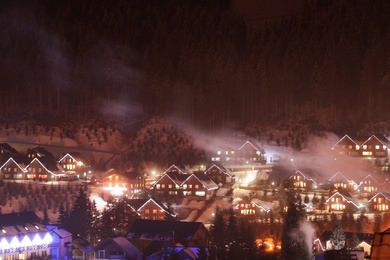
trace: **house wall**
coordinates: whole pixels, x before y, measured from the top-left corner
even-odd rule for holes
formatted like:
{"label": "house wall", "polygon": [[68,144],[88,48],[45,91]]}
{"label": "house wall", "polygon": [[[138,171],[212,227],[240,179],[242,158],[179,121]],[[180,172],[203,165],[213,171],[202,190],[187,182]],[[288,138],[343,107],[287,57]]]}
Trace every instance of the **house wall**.
{"label": "house wall", "polygon": [[144,205],[144,207],[138,211],[141,215],[142,220],[143,219],[158,220],[164,220],[165,216],[165,212],[157,205],[154,202],[150,201]]}

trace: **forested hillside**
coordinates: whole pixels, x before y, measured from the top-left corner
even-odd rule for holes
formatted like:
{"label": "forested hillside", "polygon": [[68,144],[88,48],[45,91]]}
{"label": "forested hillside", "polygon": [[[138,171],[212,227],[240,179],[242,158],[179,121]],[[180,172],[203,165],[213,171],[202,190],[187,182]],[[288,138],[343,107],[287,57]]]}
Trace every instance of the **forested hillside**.
{"label": "forested hillside", "polygon": [[3,119],[18,115],[47,120],[69,120],[89,118],[104,114],[124,122],[147,119],[154,115],[179,117],[194,125],[208,129],[262,123],[273,124],[292,121],[312,124],[313,128],[338,132],[356,131],[366,123],[389,120],[385,111],[389,109],[390,85],[390,2],[385,0],[325,1],[308,1],[301,12],[260,28],[250,26],[236,11],[230,1],[212,0],[189,1],[179,0],[157,1],[131,0],[116,0],[115,4],[105,1],[39,1],[1,1],[0,6],[0,60],[1,114]]}

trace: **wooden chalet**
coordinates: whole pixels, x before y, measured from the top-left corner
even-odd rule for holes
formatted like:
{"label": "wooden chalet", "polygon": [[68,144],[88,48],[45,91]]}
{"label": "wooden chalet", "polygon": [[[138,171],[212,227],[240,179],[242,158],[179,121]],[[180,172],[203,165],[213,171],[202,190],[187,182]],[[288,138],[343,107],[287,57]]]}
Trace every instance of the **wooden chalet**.
{"label": "wooden chalet", "polygon": [[352,191],[357,189],[358,185],[352,180],[350,180],[344,176],[341,172],[337,172],[331,177],[330,177],[328,181],[333,185],[335,189],[343,189],[347,191]]}
{"label": "wooden chalet", "polygon": [[80,177],[86,177],[87,173],[87,171],[89,171],[90,166],[86,159],[78,152],[73,152],[71,153],[66,153],[59,161],[59,163],[64,170],[67,171],[72,171],[80,175],[78,176]]}
{"label": "wooden chalet", "polygon": [[140,172],[134,172],[127,172],[122,174],[127,177],[129,182],[128,185],[128,193],[131,194],[138,194],[145,190],[146,182],[146,176]]}
{"label": "wooden chalet", "polygon": [[348,135],[344,135],[339,141],[335,143],[332,149],[336,151],[340,155],[359,156],[359,145]]}
{"label": "wooden chalet", "polygon": [[379,189],[382,191],[390,191],[390,181],[387,177],[383,182],[383,183],[380,184]]}
{"label": "wooden chalet", "polygon": [[373,176],[369,174],[361,181],[358,187],[357,187],[360,192],[367,195],[373,194],[377,193],[380,186],[378,182]]}
{"label": "wooden chalet", "polygon": [[133,259],[137,260],[146,259],[143,253],[129,241],[124,237],[116,237],[114,238],[108,238],[96,247],[94,252],[95,254],[94,259],[99,260],[120,259],[129,260],[133,260]]}
{"label": "wooden chalet", "polygon": [[352,209],[362,209],[366,206],[364,204],[355,198],[353,198],[349,196],[344,195],[338,192],[336,192],[328,198],[325,202],[328,208],[328,211],[342,211],[348,209],[352,206]]}
{"label": "wooden chalet", "polygon": [[368,205],[372,211],[379,212],[385,212],[389,211],[390,203],[390,195],[385,193],[379,192],[378,193],[368,200]]}
{"label": "wooden chalet", "polygon": [[264,150],[253,142],[247,141],[242,145],[242,146],[238,148],[237,152],[236,157],[237,162],[242,164],[249,163],[260,163],[265,164],[266,162],[266,154]]}
{"label": "wooden chalet", "polygon": [[129,178],[123,175],[118,173],[117,174],[115,170],[109,170],[102,179],[102,190],[113,196],[121,196],[127,194],[128,194],[129,190],[130,180]]}
{"label": "wooden chalet", "polygon": [[213,181],[217,184],[223,184],[221,185],[228,184],[234,184],[236,179],[234,175],[233,175],[226,169],[222,166],[221,166],[214,164],[211,166],[204,172],[206,176],[207,176]]}
{"label": "wooden chalet", "polygon": [[384,158],[388,156],[388,147],[390,147],[390,145],[389,141],[386,137],[381,134],[377,135],[373,135],[368,138],[361,146],[361,156],[366,157]]}
{"label": "wooden chalet", "polygon": [[390,252],[389,248],[390,242],[390,228],[382,232],[375,232],[372,240],[371,247],[371,251],[369,259],[373,260],[377,260],[390,259]]}
{"label": "wooden chalet", "polygon": [[388,150],[390,146],[390,142],[384,135],[380,134],[376,134],[369,137],[362,137],[352,138],[347,135],[343,136],[332,148],[340,155],[346,155],[367,158],[384,158],[388,157]]}
{"label": "wooden chalet", "polygon": [[290,188],[304,190],[309,190],[317,188],[318,186],[315,180],[304,175],[301,171],[298,170],[290,176],[288,180],[288,185]]}
{"label": "wooden chalet", "polygon": [[150,190],[162,195],[182,195],[181,188],[180,190],[181,185],[189,176],[188,174],[184,174],[175,172],[165,172],[150,188]]}
{"label": "wooden chalet", "polygon": [[181,183],[180,187],[184,196],[192,196],[209,197],[214,196],[218,188],[218,185],[217,185],[207,176],[204,173],[200,172],[198,173],[194,173],[190,175]]}
{"label": "wooden chalet", "polygon": [[28,148],[27,151],[27,157],[32,160],[32,159],[36,158],[45,157],[49,157],[54,159],[54,156],[48,151],[43,147],[41,146],[37,146],[39,147]]}
{"label": "wooden chalet", "polygon": [[[206,251],[210,240],[209,232],[208,231],[202,222],[193,222],[171,221],[150,220],[136,219],[129,229],[126,238],[145,254],[146,258],[153,256],[160,254],[163,247],[170,247],[174,246],[184,248],[191,248],[195,253],[202,247],[206,247]],[[157,259],[162,259],[161,256]],[[181,250],[178,247],[177,250]]]}
{"label": "wooden chalet", "polygon": [[20,163],[15,160],[11,157],[0,167],[0,170],[1,174],[0,179],[24,180],[28,179],[26,173],[29,172],[25,169],[26,167],[25,163]]}
{"label": "wooden chalet", "polygon": [[59,164],[52,158],[46,157],[42,157],[38,158],[35,158],[30,162],[26,168],[27,172],[26,174],[28,180],[46,180],[44,181],[52,180],[56,180],[60,178],[60,177],[64,175],[63,171]]}
{"label": "wooden chalet", "polygon": [[251,199],[253,200],[244,200],[239,202],[235,207],[235,209],[239,215],[244,216],[260,216],[261,214],[268,213],[270,212],[272,208],[272,204],[271,202],[267,202],[256,199]]}
{"label": "wooden chalet", "polygon": [[12,147],[7,143],[0,143],[0,163],[4,163],[6,161],[11,157],[15,157],[13,158],[20,156],[20,154],[17,150]]}
{"label": "wooden chalet", "polygon": [[138,215],[141,219],[158,220],[164,220],[167,214],[171,215],[172,217],[176,217],[176,214],[169,212],[168,208],[154,198],[150,197],[152,198],[142,199],[131,199],[126,201],[128,205],[132,208],[134,212],[138,214]]}
{"label": "wooden chalet", "polygon": [[188,173],[183,169],[178,166],[173,164],[173,165],[170,166],[167,170],[163,172],[163,174],[168,173],[172,173],[172,172],[174,173],[187,175]]}
{"label": "wooden chalet", "polygon": [[35,213],[31,211],[26,212],[21,212],[5,214],[0,214],[0,259],[27,259],[54,260],[67,259],[71,257],[72,234],[63,229],[59,229],[54,226],[45,226]]}

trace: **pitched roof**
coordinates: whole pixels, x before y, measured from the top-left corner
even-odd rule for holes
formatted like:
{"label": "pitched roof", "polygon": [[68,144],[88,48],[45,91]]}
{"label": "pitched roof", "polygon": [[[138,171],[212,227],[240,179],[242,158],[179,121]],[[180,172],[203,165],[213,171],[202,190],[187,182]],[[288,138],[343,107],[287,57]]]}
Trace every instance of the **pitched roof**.
{"label": "pitched roof", "polygon": [[123,250],[125,251],[127,256],[132,256],[137,255],[138,257],[137,257],[135,258],[141,257],[144,255],[143,254],[140,250],[124,237],[116,237],[114,238],[109,238],[104,241],[99,245],[96,247],[95,251],[103,248],[108,244],[113,243],[115,244]]}
{"label": "pitched roof", "polygon": [[[142,199],[134,199],[126,200],[127,203],[133,210],[137,212],[149,202],[153,202],[154,203],[159,207],[166,212],[168,212],[168,208],[160,202],[155,199],[156,198],[150,197],[152,198]],[[175,214],[170,214],[173,216],[175,216]]]}
{"label": "pitched roof", "polygon": [[172,241],[174,234],[174,239],[175,243],[180,243],[184,245],[188,245],[191,240],[198,230],[202,228],[206,230],[202,222],[192,222],[170,221],[151,220],[137,219],[130,228],[126,237],[129,239],[141,239],[161,241],[162,240],[168,241]]}
{"label": "pitched roof", "polygon": [[203,184],[204,184],[207,189],[210,190],[218,189],[218,185],[213,181],[206,175],[202,172],[199,172],[192,174],[187,180],[183,182],[183,184],[192,176],[196,178]]}
{"label": "pitched roof", "polygon": [[364,207],[364,206],[363,202],[354,197],[346,196],[338,192],[336,192],[330,196],[325,202],[326,203],[328,203],[334,197],[338,195],[342,197],[346,200],[347,203],[352,203],[356,208],[360,208]]}
{"label": "pitched roof", "polygon": [[75,162],[79,162],[83,164],[81,165],[88,166],[89,163],[88,162],[81,154],[82,153],[76,152],[68,152],[70,153],[66,153],[58,162],[60,163],[66,158],[72,158]]}
{"label": "pitched roof", "polygon": [[290,179],[295,175],[300,175],[302,176],[309,181],[311,181],[315,184],[317,184],[317,182],[312,178],[310,178],[304,174],[299,170],[298,170],[293,173],[295,174],[290,175],[289,179]]}
{"label": "pitched roof", "polygon": [[23,212],[4,214],[0,214],[0,229],[4,231],[0,233],[0,237],[4,237],[18,235],[26,235],[38,233],[47,232],[48,230],[46,227],[34,212],[30,211]]}
{"label": "pitched roof", "polygon": [[347,135],[345,135],[336,142],[333,146],[333,148],[337,146],[338,144],[344,140],[348,140],[352,142],[353,144],[358,145],[350,136],[346,134]]}
{"label": "pitched roof", "polygon": [[361,146],[365,145],[368,142],[372,139],[375,139],[383,145],[387,147],[389,146],[389,141],[386,137],[381,134],[377,134],[379,135],[372,135],[364,142],[363,142]]}
{"label": "pitched roof", "polygon": [[386,200],[390,201],[390,194],[381,192],[379,192],[377,193],[367,201],[370,202],[375,198],[378,196],[382,195]]}
{"label": "pitched roof", "polygon": [[213,164],[203,173],[207,174],[207,172],[211,171],[212,168],[216,168],[223,173],[229,175],[229,177],[234,178],[236,178],[231,172],[226,169],[221,165],[217,164],[213,163],[215,164]]}
{"label": "pitched roof", "polygon": [[38,157],[40,158],[35,158],[30,162],[29,166],[35,161],[36,161],[46,168],[49,172],[54,173],[63,170],[53,158],[47,157]]}
{"label": "pitched roof", "polygon": [[245,147],[248,146],[250,146],[261,153],[261,154],[265,154],[265,153],[264,149],[263,149],[253,142],[247,141],[237,149],[239,150],[239,151]]}
{"label": "pitched roof", "polygon": [[17,155],[20,153],[17,150],[12,147],[7,143],[0,143],[0,149],[12,155]]}
{"label": "pitched roof", "polygon": [[177,166],[173,164],[173,165],[170,166],[163,174],[165,173],[176,172],[180,174],[189,174],[186,171]]}

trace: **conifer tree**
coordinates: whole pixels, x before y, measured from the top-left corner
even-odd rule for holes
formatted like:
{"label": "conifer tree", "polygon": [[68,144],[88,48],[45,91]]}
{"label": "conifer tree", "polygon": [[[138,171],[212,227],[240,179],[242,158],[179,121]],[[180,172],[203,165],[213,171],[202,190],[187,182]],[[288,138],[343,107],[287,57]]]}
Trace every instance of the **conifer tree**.
{"label": "conifer tree", "polygon": [[210,258],[213,259],[223,259],[226,255],[226,249],[225,245],[226,237],[224,221],[223,217],[222,212],[217,206],[214,215],[214,219],[212,223],[211,230],[212,239],[210,251]]}
{"label": "conifer tree", "polygon": [[50,224],[50,220],[48,214],[47,209],[45,206],[43,213],[44,214],[43,217],[43,224],[47,225]]}
{"label": "conifer tree", "polygon": [[288,259],[288,257],[294,257],[294,259],[307,259],[309,254],[305,245],[304,236],[300,230],[299,232],[299,225],[302,220],[304,220],[305,214],[301,201],[298,199],[301,197],[291,194],[287,197],[291,199],[288,204],[288,210],[284,222],[284,228],[282,236],[282,256]]}
{"label": "conifer tree", "polygon": [[335,222],[335,226],[332,232],[330,239],[332,245],[335,250],[339,250],[344,248],[345,246],[345,239],[346,237],[344,232],[339,221],[338,220]]}
{"label": "conifer tree", "polygon": [[92,219],[91,215],[90,202],[83,188],[79,188],[79,192],[69,216],[69,222],[70,232],[75,235],[80,236],[81,238],[88,239],[89,230],[91,229],[91,219]]}

